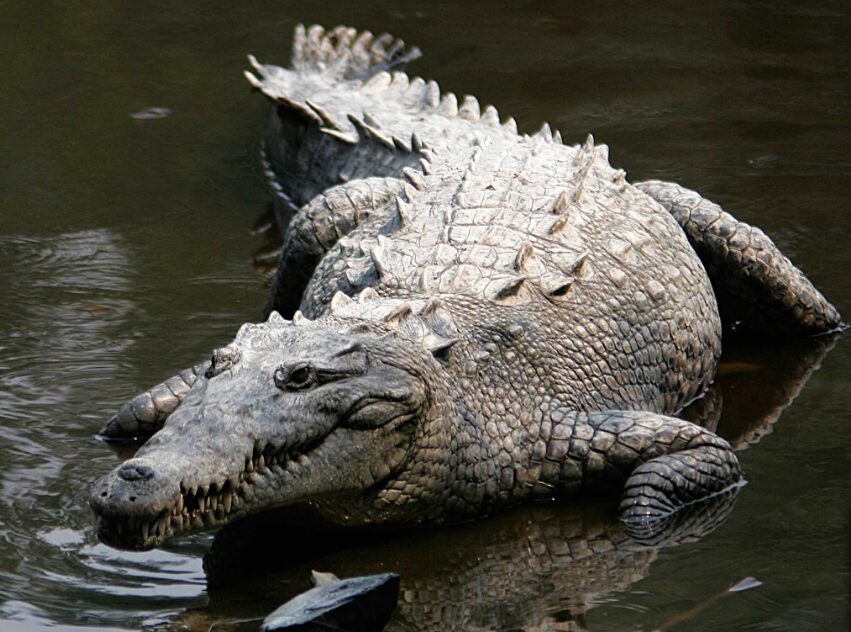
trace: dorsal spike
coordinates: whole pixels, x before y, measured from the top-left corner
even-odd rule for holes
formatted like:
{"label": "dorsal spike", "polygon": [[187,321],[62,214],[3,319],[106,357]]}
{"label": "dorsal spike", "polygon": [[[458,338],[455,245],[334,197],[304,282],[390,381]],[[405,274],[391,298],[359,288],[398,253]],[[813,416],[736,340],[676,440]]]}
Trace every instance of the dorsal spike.
{"label": "dorsal spike", "polygon": [[513,117],[509,117],[502,124],[505,129],[511,133],[517,134],[518,130],[516,121]]}
{"label": "dorsal spike", "polygon": [[409,83],[409,79],[406,73],[398,71],[392,73],[392,85],[395,90],[404,91],[408,89]]}
{"label": "dorsal spike", "polygon": [[499,282],[492,294],[491,299],[494,300],[498,300],[513,296],[519,292],[527,278],[524,274],[512,277],[507,277]]}
{"label": "dorsal spike", "polygon": [[358,135],[351,132],[346,133],[338,131],[334,129],[324,128],[323,126],[320,131],[338,140],[347,144],[356,144],[358,141]]}
{"label": "dorsal spike", "polygon": [[578,204],[581,200],[585,184],[594,165],[593,155],[591,155],[580,172],[578,176],[576,185],[571,196],[571,201]]}
{"label": "dorsal spike", "polygon": [[535,135],[537,137],[549,142],[552,141],[552,132],[549,124],[545,122],[540,129]]}
{"label": "dorsal spike", "polygon": [[370,50],[377,54],[377,56],[382,57],[386,56],[386,47],[394,41],[393,36],[386,32],[375,38],[374,42]]}
{"label": "dorsal spike", "polygon": [[280,326],[292,324],[288,320],[284,319],[279,312],[273,310],[269,315],[266,322],[271,325]]}
{"label": "dorsal spike", "polygon": [[348,49],[344,48],[337,51],[327,70],[328,74],[335,77],[343,77],[351,63],[352,54]]}
{"label": "dorsal spike", "polygon": [[437,113],[450,118],[453,118],[458,115],[458,108],[457,99],[454,93],[446,93],[441,99],[435,113]]}
{"label": "dorsal spike", "polygon": [[374,269],[374,265],[368,267],[368,260],[364,258],[358,258],[349,262],[345,274],[346,279],[353,288],[362,287],[367,276],[371,274],[372,270]]}
{"label": "dorsal spike", "polygon": [[254,74],[246,70],[243,73],[245,77],[254,89],[263,90],[263,84],[261,80],[257,78]]}
{"label": "dorsal spike", "polygon": [[370,127],[371,134],[374,139],[381,143],[386,147],[390,149],[396,149],[396,147],[392,137]]}
{"label": "dorsal spike", "polygon": [[357,298],[357,302],[362,304],[368,301],[376,300],[380,298],[380,296],[375,289],[371,287],[368,287],[363,289],[360,293]]}
{"label": "dorsal spike", "polygon": [[557,198],[553,206],[552,211],[555,214],[562,214],[569,205],[569,199],[568,195],[566,191],[562,191]]}
{"label": "dorsal spike", "polygon": [[494,106],[490,105],[487,105],[484,110],[481,117],[482,122],[490,126],[494,126],[495,127],[500,125],[499,116],[498,112]]}
{"label": "dorsal spike", "polygon": [[530,242],[526,241],[521,246],[515,258],[514,265],[515,270],[520,271],[524,270],[525,264],[529,258],[533,255],[534,249]]}
{"label": "dorsal spike", "polygon": [[297,310],[293,316],[292,322],[295,327],[300,327],[313,322],[313,321],[304,316],[303,312],[301,310]]}
{"label": "dorsal spike", "polygon": [[419,313],[424,317],[429,317],[435,314],[444,307],[442,300],[436,297],[433,297],[428,300]]}
{"label": "dorsal spike", "polygon": [[549,228],[547,232],[550,235],[554,235],[562,231],[566,227],[568,226],[570,219],[570,214],[562,214],[558,215],[556,220]]}
{"label": "dorsal spike", "polygon": [[303,67],[304,53],[307,42],[306,35],[306,30],[304,24],[299,23],[296,26],[293,39],[292,56],[292,62],[295,69],[299,69]]}
{"label": "dorsal spike", "polygon": [[426,85],[425,80],[418,76],[410,80],[409,86],[406,92],[406,96],[409,101],[412,97],[415,99],[421,99]]}
{"label": "dorsal spike", "polygon": [[282,95],[278,95],[271,100],[282,108],[292,112],[310,124],[318,126],[322,126],[324,121],[309,107],[305,104]]}
{"label": "dorsal spike", "polygon": [[421,152],[426,146],[416,132],[411,133],[411,143],[414,150]]}
{"label": "dorsal spike", "polygon": [[432,166],[430,161],[424,158],[420,160],[421,169],[424,175],[430,175],[432,171]]}
{"label": "dorsal spike", "polygon": [[387,71],[381,71],[372,76],[370,79],[365,82],[364,87],[365,88],[373,90],[382,90],[388,87],[392,81],[392,76]]}
{"label": "dorsal spike", "polygon": [[479,120],[480,116],[480,108],[478,100],[473,95],[465,95],[461,105],[458,110],[458,113],[461,118],[472,121]]}
{"label": "dorsal spike", "polygon": [[396,195],[395,201],[400,220],[401,226],[409,226],[413,220],[413,205]]}
{"label": "dorsal spike", "polygon": [[363,120],[370,126],[376,129],[378,129],[382,127],[380,123],[375,118],[372,114],[368,112],[363,112]]}
{"label": "dorsal spike", "polygon": [[[306,57],[312,56],[315,58],[317,53],[321,47],[321,41],[325,31],[321,25],[313,24],[307,29],[307,42]],[[315,59],[310,59],[309,61],[315,61]]]}
{"label": "dorsal spike", "polygon": [[371,126],[364,120],[350,113],[348,114],[348,118],[360,136],[373,139],[392,149],[396,149],[392,137]]}
{"label": "dorsal spike", "polygon": [[422,173],[409,167],[402,168],[402,171],[405,179],[410,183],[418,190],[423,190],[425,187],[425,180]]}
{"label": "dorsal spike", "polygon": [[424,106],[433,109],[439,106],[440,100],[440,91],[438,83],[430,79],[427,83],[423,101]]}
{"label": "dorsal spike", "polygon": [[576,258],[570,267],[569,274],[574,277],[578,276],[585,264],[587,260],[589,254],[586,250]]}
{"label": "dorsal spike", "polygon": [[422,340],[422,345],[433,354],[436,354],[451,347],[456,344],[459,340],[458,338],[448,338],[435,333],[427,333]]}
{"label": "dorsal spike", "polygon": [[332,298],[330,304],[330,308],[332,313],[338,312],[353,303],[353,299],[346,294],[340,291],[337,291]]}
{"label": "dorsal spike", "polygon": [[361,118],[351,113],[346,116],[355,129],[358,134],[364,137],[369,135],[366,129],[367,125]]}
{"label": "dorsal spike", "polygon": [[410,153],[412,149],[410,145],[403,140],[403,139],[393,135],[392,140],[396,149],[408,153]]}
{"label": "dorsal spike", "polygon": [[548,273],[540,278],[538,282],[542,292],[549,297],[562,297],[566,296],[574,281],[574,278],[568,275],[561,275],[552,273]]}
{"label": "dorsal spike", "polygon": [[366,30],[361,32],[355,41],[352,45],[352,51],[358,58],[369,58],[369,48],[374,36],[370,31]]}
{"label": "dorsal spike", "polygon": [[370,257],[379,276],[379,278],[384,278],[389,275],[388,250],[381,245],[372,247],[369,252]]}
{"label": "dorsal spike", "polygon": [[410,316],[412,313],[412,308],[409,303],[405,302],[392,309],[383,319],[387,324],[396,324]]}

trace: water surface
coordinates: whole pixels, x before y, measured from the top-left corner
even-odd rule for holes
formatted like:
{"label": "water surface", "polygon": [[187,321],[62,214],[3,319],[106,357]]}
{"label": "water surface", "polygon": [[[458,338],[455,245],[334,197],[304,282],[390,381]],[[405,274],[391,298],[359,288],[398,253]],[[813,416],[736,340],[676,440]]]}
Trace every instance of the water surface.
{"label": "water surface", "polygon": [[[263,242],[250,231],[268,203],[257,157],[267,106],[240,78],[248,51],[269,62],[286,62],[292,28],[297,21],[352,25],[397,34],[425,51],[410,71],[439,81],[444,90],[473,93],[530,131],[546,119],[573,144],[592,131],[631,180],[663,177],[697,189],[742,219],[763,227],[844,313],[851,314],[851,213],[851,52],[851,19],[843,3],[656,3],[650,12],[636,4],[500,3],[378,3],[368,8],[333,2],[263,2],[223,11],[208,3],[0,3],[0,461],[0,625],[4,630],[175,627],[206,630],[215,621],[261,617],[304,587],[310,567],[346,575],[394,569],[402,573],[403,598],[392,629],[506,629],[654,630],[842,630],[848,627],[851,355],[847,341],[727,345],[714,406],[720,433],[746,448],[739,456],[750,480],[726,523],[700,541],[674,547],[585,555],[583,546],[620,538],[605,501],[523,509],[465,527],[327,547],[287,560],[288,538],[264,540],[279,552],[274,568],[223,587],[209,580],[201,565],[213,537],[196,536],[147,553],[117,552],[97,542],[86,500],[90,485],[123,458],[92,436],[125,398],[207,356],[246,320],[258,319],[266,288],[250,261]],[[208,555],[208,568],[226,567],[227,533]],[[763,584],[739,594],[720,596],[729,585],[750,575]],[[581,583],[582,572],[606,581]],[[516,587],[534,586],[534,599]]]}

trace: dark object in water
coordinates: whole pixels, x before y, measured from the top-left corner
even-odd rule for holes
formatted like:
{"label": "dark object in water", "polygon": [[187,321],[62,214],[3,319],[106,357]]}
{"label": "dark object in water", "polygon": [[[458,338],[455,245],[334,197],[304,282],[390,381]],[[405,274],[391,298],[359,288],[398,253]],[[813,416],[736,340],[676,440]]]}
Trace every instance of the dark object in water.
{"label": "dark object in water", "polygon": [[339,580],[333,575],[313,571],[313,580],[315,587],[297,596],[284,604],[269,615],[260,628],[261,632],[323,630],[345,630],[353,632],[377,632],[384,629],[397,603],[400,581],[398,574],[390,573]]}

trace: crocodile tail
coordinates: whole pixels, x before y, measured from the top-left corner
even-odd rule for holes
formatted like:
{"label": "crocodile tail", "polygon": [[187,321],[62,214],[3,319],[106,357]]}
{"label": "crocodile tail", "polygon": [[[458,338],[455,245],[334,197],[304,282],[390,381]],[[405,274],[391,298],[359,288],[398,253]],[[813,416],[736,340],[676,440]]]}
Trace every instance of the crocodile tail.
{"label": "crocodile tail", "polygon": [[394,37],[387,33],[377,36],[368,31],[358,31],[353,28],[341,25],[326,31],[321,25],[313,25],[307,28],[300,23],[295,29],[291,63],[293,69],[302,72],[319,72],[337,79],[366,79],[379,72],[396,68],[422,55],[416,46],[408,49],[402,39]]}

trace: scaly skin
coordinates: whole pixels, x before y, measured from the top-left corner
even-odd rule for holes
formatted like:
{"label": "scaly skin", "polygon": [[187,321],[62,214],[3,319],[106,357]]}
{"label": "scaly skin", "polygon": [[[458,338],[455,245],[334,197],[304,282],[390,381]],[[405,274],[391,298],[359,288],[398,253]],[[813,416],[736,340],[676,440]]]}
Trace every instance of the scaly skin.
{"label": "scaly skin", "polygon": [[[282,209],[302,209],[279,221],[287,226],[284,253],[267,305],[268,322],[244,326],[232,344],[216,352],[207,371],[140,453],[99,482],[91,499],[107,542],[139,548],[152,546],[175,534],[216,525],[266,508],[307,501],[342,523],[439,523],[470,518],[531,498],[560,497],[588,487],[623,487],[620,518],[630,525],[662,524],[671,514],[741,483],[741,472],[730,445],[707,430],[670,416],[706,392],[721,350],[721,320],[710,279],[689,238],[704,258],[715,256],[713,242],[745,252],[731,235],[753,230],[733,219],[701,223],[706,214],[682,215],[670,185],[649,183],[641,191],[609,165],[605,145],[566,146],[545,126],[536,137],[520,136],[511,120],[501,124],[495,110],[439,92],[435,83],[374,70],[404,55],[401,42],[339,28],[327,34],[315,27],[296,33],[292,71],[253,63],[261,78],[247,77],[275,103],[265,156]],[[823,331],[839,325],[839,315],[763,235],[749,243],[761,265],[751,284],[771,289],[772,304],[783,312],[783,331]],[[753,269],[732,256],[710,272],[721,289]]]}

